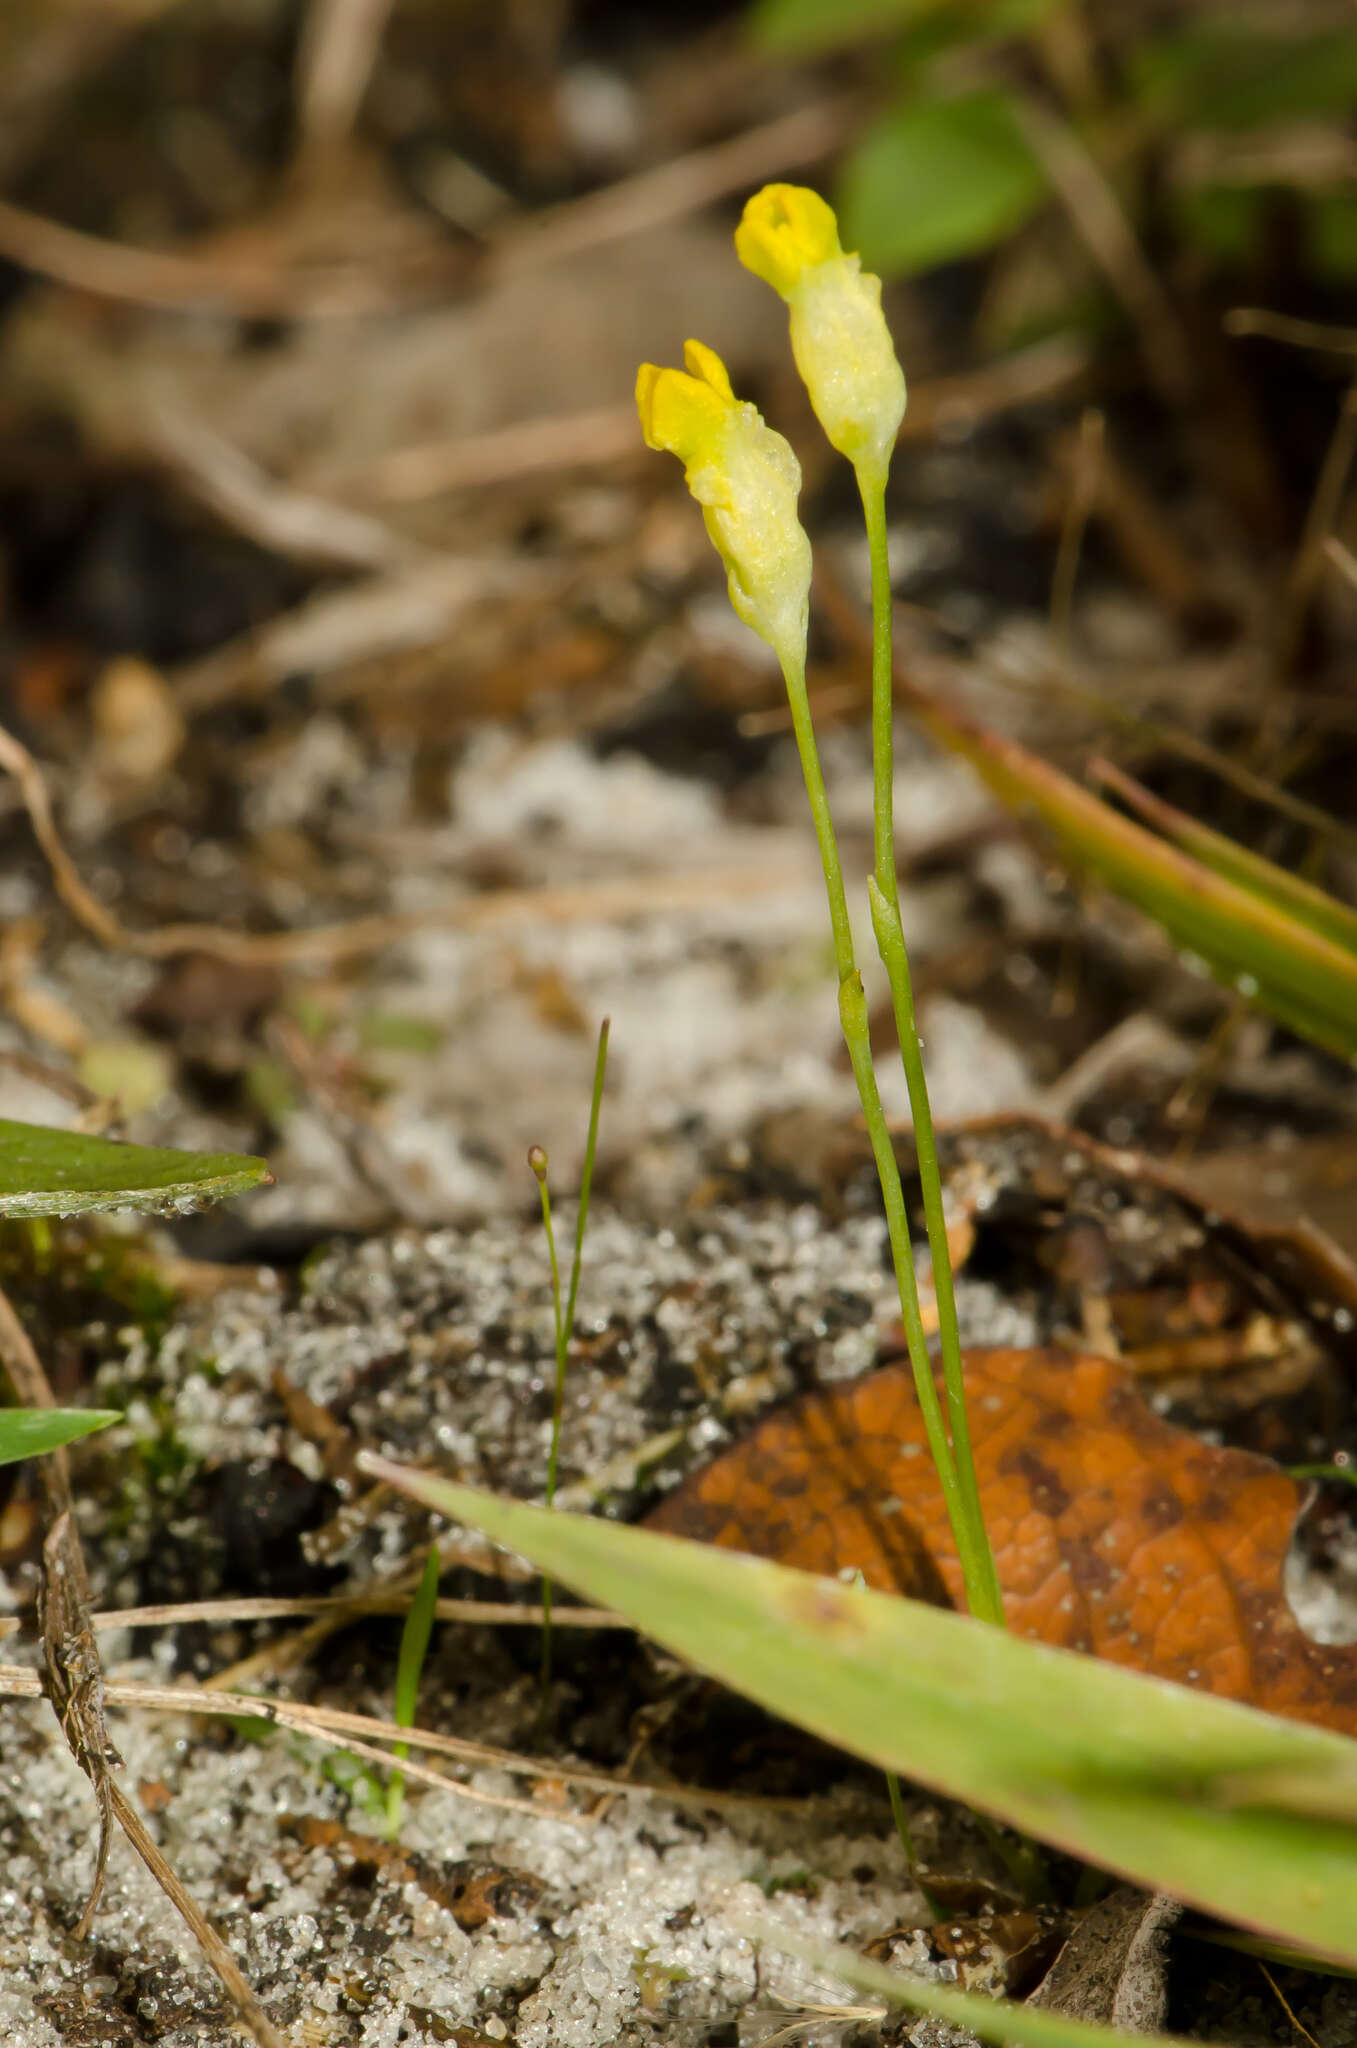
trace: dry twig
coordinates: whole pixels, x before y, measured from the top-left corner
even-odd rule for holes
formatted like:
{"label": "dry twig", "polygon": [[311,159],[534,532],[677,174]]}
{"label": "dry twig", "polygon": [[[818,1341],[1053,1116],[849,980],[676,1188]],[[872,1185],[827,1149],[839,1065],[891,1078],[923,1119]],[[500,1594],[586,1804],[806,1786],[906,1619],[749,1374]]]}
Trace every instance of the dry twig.
{"label": "dry twig", "polygon": [[301,148],[307,151],[330,150],[344,143],[351,133],[376,60],[381,38],[391,11],[392,0],[312,0],[306,14],[296,62],[296,114]]}
{"label": "dry twig", "polygon": [[452,897],[446,904],[423,911],[377,913],[338,924],[260,934],[244,933],[208,924],[172,924],[147,932],[132,932],[89,891],[59,837],[43,777],[27,748],[0,726],[0,768],[14,776],[59,896],[82,926],[108,948],[158,960],[195,952],[244,963],[293,964],[304,961],[349,959],[380,950],[424,929],[492,930],[523,916],[548,923],[596,918],[606,920],[702,907],[715,899],[773,892],[788,885],[787,865],[612,878],[562,888],[512,889]]}
{"label": "dry twig", "polygon": [[272,552],[311,566],[353,570],[383,570],[418,557],[424,550],[375,518],[297,489],[266,473],[241,450],[216,433],[209,425],[164,400],[153,400],[145,408],[145,423],[151,445],[189,490],[225,523]]}
{"label": "dry twig", "polygon": [[1335,523],[1357,451],[1357,376],[1348,386],[1315,486],[1287,585],[1285,609],[1279,639],[1278,666],[1285,674],[1295,661],[1309,608],[1322,575],[1326,557],[1326,544]]}
{"label": "dry twig", "polygon": [[854,93],[810,104],[705,149],[698,150],[585,196],[504,225],[492,243],[491,268],[501,273],[558,259],[604,243],[647,232],[772,176],[825,159],[851,134],[861,114],[861,99]]}
{"label": "dry twig", "polygon": [[478,489],[544,472],[606,463],[635,454],[641,445],[634,402],[625,402],[562,415],[526,419],[490,432],[425,443],[390,453],[365,474],[351,479],[351,487],[385,503],[410,503],[455,490]]}
{"label": "dry twig", "polygon": [[[286,2048],[221,1938],[185,1890],[112,1775],[122,1761],[105,1723],[106,1684],[91,1617],[89,1590],[83,1554],[74,1521],[68,1458],[63,1448],[39,1460],[48,1524],[44,1545],[40,1606],[45,1672],[24,1674],[49,1698],[75,1760],[94,1788],[101,1823],[91,1893],[74,1932],[79,1940],[87,1934],[101,1895],[115,1820],[186,1921],[260,2048]],[[6,1296],[0,1291],[0,1358],[19,1403],[34,1407],[55,1407],[47,1376],[28,1337]]]}
{"label": "dry twig", "polygon": [[1050,624],[1052,641],[1059,664],[1067,669],[1070,663],[1074,588],[1085,531],[1098,496],[1105,443],[1105,421],[1102,413],[1091,408],[1084,411],[1069,463],[1070,485],[1053,576],[1050,603]]}
{"label": "dry twig", "polygon": [[[784,1810],[789,1802],[776,1798],[646,1782],[525,1755],[429,1730],[311,1703],[298,1703],[255,1694],[186,1685],[166,1687],[110,1680],[104,1686],[107,1703],[116,1707],[234,1720],[255,1719],[298,1733],[323,1744],[360,1754],[386,1769],[400,1768],[404,1760],[387,1754],[378,1744],[390,1743],[443,1756],[467,1768],[481,1767],[610,1796],[621,1794],[707,1810]],[[409,1773],[437,1789],[495,1809],[542,1817],[541,1804],[472,1787],[440,1771],[416,1764]],[[40,1675],[24,1667],[0,1665],[0,1695],[22,1698],[42,1697]],[[588,1816],[554,1809],[552,1817],[586,1826]]]}
{"label": "dry twig", "polygon": [[1263,337],[1296,347],[1345,355],[1357,354],[1357,328],[1333,326],[1275,313],[1265,308],[1234,308],[1225,315],[1223,324],[1226,332],[1235,337]]}
{"label": "dry twig", "polygon": [[[393,288],[384,273],[365,262],[320,263],[298,271],[282,264],[223,254],[197,256],[136,248],[76,230],[0,199],[0,253],[24,269],[96,296],[164,310],[201,313],[214,309],[242,318],[281,319],[354,316],[390,308]],[[427,285],[451,282],[461,271],[461,259],[453,252],[430,251]]]}
{"label": "dry twig", "polygon": [[[162,1604],[132,1609],[97,1611],[90,1617],[96,1634],[126,1628],[196,1623],[211,1624],[293,1619],[336,1611],[347,1620],[365,1616],[404,1615],[409,1605],[408,1594],[393,1592],[346,1596],[225,1598],[217,1600]],[[435,1603],[435,1619],[472,1624],[541,1626],[543,1614],[540,1604],[441,1598]],[[607,1609],[552,1605],[553,1625],[631,1630],[635,1624]],[[19,1632],[23,1624],[15,1617],[0,1618],[0,1640]]]}

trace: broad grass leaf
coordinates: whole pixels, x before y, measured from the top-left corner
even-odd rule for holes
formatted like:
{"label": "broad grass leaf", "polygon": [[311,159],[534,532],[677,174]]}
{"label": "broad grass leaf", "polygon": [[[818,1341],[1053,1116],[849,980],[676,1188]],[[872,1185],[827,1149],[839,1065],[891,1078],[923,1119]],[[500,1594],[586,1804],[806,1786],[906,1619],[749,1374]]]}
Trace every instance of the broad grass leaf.
{"label": "broad grass leaf", "polygon": [[42,1409],[2,1409],[0,1413],[0,1466],[48,1453],[119,1420],[118,1411]]}
{"label": "broad grass leaf", "polygon": [[1241,991],[1289,1028],[1346,1058],[1357,1058],[1357,953],[1296,917],[1293,910],[1210,868],[1127,817],[1020,744],[985,728],[897,672],[896,695],[940,742],[966,758],[996,795],[1019,816],[1034,821],[1051,835],[1064,862],[1127,899],[1161,925],[1175,943],[1197,957],[1221,982]]}
{"label": "broad grass leaf", "polygon": [[1357,957],[1357,910],[1314,884],[1232,840],[1160,798],[1110,763],[1098,759],[1089,763],[1090,775],[1125,802],[1144,822],[1204,866],[1287,914],[1302,926],[1332,941]]}
{"label": "broad grass leaf", "polygon": [[1045,176],[1022,137],[1003,92],[987,89],[953,97],[916,101],[896,108],[871,128],[850,153],[842,171],[838,197],[845,246],[860,251],[867,266],[889,276],[909,274],[980,252],[1003,240],[1039,209],[1048,195]]}
{"label": "broad grass leaf", "polygon": [[[1357,1743],[1049,1646],[953,1613],[645,1530],[508,1502],[365,1455],[363,1469],[510,1547],[556,1579],[626,1615],[667,1648],[782,1716],[883,1767],[1000,1816],[1029,1834],[1233,1921],[1342,1963],[1357,1960],[1357,1827],[1337,1816],[1357,1811]],[[1293,1810],[1282,1796],[1291,1782],[1328,1808],[1322,1815]],[[1269,1804],[1247,1804],[1254,1783],[1266,1785]]]}
{"label": "broad grass leaf", "polygon": [[[1357,1735],[1357,1647],[1322,1646],[1303,1634],[1283,1594],[1282,1569],[1305,1490],[1270,1461],[1250,1453],[1211,1445],[1154,1414],[1123,1367],[1061,1350],[993,1350],[965,1354],[968,1403],[981,1500],[1012,1630],[1349,1735]],[[651,1527],[833,1577],[860,1571],[869,1586],[923,1597],[964,1605],[961,1575],[909,1368],[893,1363],[846,1385],[817,1391],[771,1412],[745,1438],[682,1482],[650,1518]]]}
{"label": "broad grass leaf", "polygon": [[245,1155],[199,1153],[139,1146],[0,1118],[0,1216],[67,1216],[87,1212],[129,1208],[172,1214],[241,1193],[269,1179],[266,1161]]}

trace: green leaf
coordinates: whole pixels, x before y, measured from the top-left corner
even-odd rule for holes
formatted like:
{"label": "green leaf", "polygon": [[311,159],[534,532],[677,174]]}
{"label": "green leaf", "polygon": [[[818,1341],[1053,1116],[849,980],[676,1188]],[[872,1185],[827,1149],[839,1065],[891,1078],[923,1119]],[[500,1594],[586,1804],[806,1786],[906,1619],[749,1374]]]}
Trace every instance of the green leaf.
{"label": "green leaf", "polygon": [[179,1213],[244,1192],[270,1178],[265,1160],[247,1156],[148,1148],[0,1118],[0,1216],[66,1216],[87,1212],[129,1208],[160,1213]]}
{"label": "green leaf", "polygon": [[897,108],[871,129],[850,153],[840,177],[839,200],[845,246],[860,250],[867,265],[885,274],[908,274],[983,251],[1006,238],[1038,210],[1048,196],[1045,176],[1020,133],[1004,93],[989,89],[951,98],[917,102]]}
{"label": "green leaf", "polygon": [[38,1410],[0,1409],[0,1466],[45,1454],[103,1428],[120,1419],[118,1411],[44,1409]]}
{"label": "green leaf", "polygon": [[823,50],[926,27],[929,32],[919,47],[931,49],[1022,33],[1053,8],[1060,0],[758,0],[749,17],[750,34],[763,49],[781,54],[801,55]]}
{"label": "green leaf", "polygon": [[1256,31],[1225,21],[1191,22],[1181,29],[1134,48],[1130,60],[1131,84],[1141,102],[1168,125],[1237,131],[1325,114],[1348,116],[1357,97],[1357,35],[1348,27],[1308,36]]}
{"label": "green leaf", "polygon": [[[957,1614],[630,1527],[500,1500],[366,1456],[364,1469],[445,1514],[476,1527],[589,1598],[619,1610],[664,1646],[787,1719],[881,1766],[1003,1818],[1030,1835],[1234,1921],[1347,1964],[1357,1958],[1357,1828],[1337,1816],[1357,1810],[1357,1743],[1090,1658],[1038,1644]],[[1247,1804],[1253,1782],[1270,1804]]]}
{"label": "green leaf", "polygon": [[787,54],[802,54],[871,38],[911,25],[938,12],[944,0],[759,0],[748,17],[752,37],[766,50]]}
{"label": "green leaf", "polygon": [[1216,182],[1199,185],[1184,184],[1174,187],[1167,197],[1179,234],[1215,261],[1224,264],[1243,264],[1259,248],[1269,212],[1269,194],[1260,187]]}
{"label": "green leaf", "polygon": [[1357,273],[1357,186],[1349,185],[1346,189],[1314,194],[1307,199],[1305,225],[1307,254],[1314,270],[1323,276],[1348,284]]}

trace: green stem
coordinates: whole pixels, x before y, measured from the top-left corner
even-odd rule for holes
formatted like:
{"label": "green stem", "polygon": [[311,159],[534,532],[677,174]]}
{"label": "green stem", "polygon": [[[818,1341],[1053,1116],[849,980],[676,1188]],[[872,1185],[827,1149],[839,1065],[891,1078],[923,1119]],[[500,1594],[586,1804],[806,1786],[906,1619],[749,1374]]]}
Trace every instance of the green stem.
{"label": "green stem", "polygon": [[[567,1301],[563,1310],[560,1275],[547,1182],[547,1158],[540,1147],[531,1148],[530,1163],[539,1184],[544,1225],[549,1252],[554,1317],[555,1367],[552,1420],[545,1493],[546,1506],[553,1507],[556,1493],[569,1345],[578,1297],[610,1037],[610,1019],[604,1017],[599,1030],[589,1118],[575,1226],[573,1254]],[[549,1578],[543,1578],[543,1647],[542,1680],[544,1698],[550,1675],[552,1584]]]}
{"label": "green stem", "polygon": [[603,1092],[606,1074],[611,1020],[605,1016],[599,1030],[588,1127],[576,1219],[572,1264],[564,1321],[564,1343],[558,1329],[558,1371],[553,1418],[553,1432],[547,1482],[546,1500],[548,1507],[554,1503],[564,1389],[565,1353],[573,1327],[579,1289]]}
{"label": "green stem", "polygon": [[804,653],[797,663],[785,652],[781,658],[792,723],[826,885],[837,976],[841,986],[857,973],[851,927],[834,829],[811,716],[805,676]]}
{"label": "green stem", "polygon": [[898,903],[894,825],[894,704],[892,662],[892,597],[888,553],[884,476],[878,484],[857,471],[868,539],[871,579],[872,637],[873,873],[888,902]]}
{"label": "green stem", "polygon": [[[873,633],[872,681],[873,819],[874,870],[868,886],[874,932],[888,980],[913,1120],[926,1226],[932,1261],[951,1448],[959,1502],[959,1518],[952,1518],[969,1609],[976,1617],[1004,1625],[1003,1598],[982,1511],[970,1437],[956,1305],[937,1152],[899,904],[894,828],[893,689],[891,593],[888,558],[884,480],[874,481],[858,473],[868,538],[871,569]],[[962,1543],[960,1523],[966,1524],[966,1542]]]}
{"label": "green stem", "polygon": [[[546,1152],[539,1144],[529,1150],[529,1164],[538,1183],[543,1223],[549,1257],[554,1323],[555,1383],[545,1502],[551,1507],[554,1500],[568,1345],[563,1313],[559,1263],[555,1239],[547,1175],[548,1161]],[[542,1587],[543,1633],[541,1683],[543,1711],[545,1711],[551,1666],[552,1582],[544,1575]]]}
{"label": "green stem", "polygon": [[901,1178],[874,1072],[866,997],[856,963],[837,846],[808,703],[804,667],[784,658],[783,667],[791,715],[826,883],[839,984],[840,1020],[878,1173],[899,1294],[900,1309],[925,1431],[955,1538],[967,1589],[983,1582],[983,1565],[975,1554],[972,1527],[962,1510],[958,1478],[928,1354],[921,1316]]}
{"label": "green stem", "polygon": [[904,1807],[901,1785],[897,1774],[888,1770],[885,1775],[892,1815],[898,1837],[905,1855],[907,1867],[912,1873],[916,1860],[915,1850]]}
{"label": "green stem", "polygon": [[1002,1863],[1010,1879],[1016,1886],[1025,1904],[1031,1906],[1048,1902],[1052,1896],[1050,1875],[1043,1852],[1038,1844],[999,1826],[983,1813],[974,1810],[972,1817],[991,1850]]}
{"label": "green stem", "polygon": [[[421,1578],[404,1621],[398,1657],[394,1700],[393,1719],[401,1726],[414,1727],[419,1685],[435,1621],[441,1565],[436,1545],[428,1552]],[[394,1839],[399,1833],[403,1810],[404,1774],[394,1769],[388,1782],[386,1818],[388,1834]],[[393,1759],[403,1760],[409,1756],[409,1745],[398,1742],[393,1748]]]}

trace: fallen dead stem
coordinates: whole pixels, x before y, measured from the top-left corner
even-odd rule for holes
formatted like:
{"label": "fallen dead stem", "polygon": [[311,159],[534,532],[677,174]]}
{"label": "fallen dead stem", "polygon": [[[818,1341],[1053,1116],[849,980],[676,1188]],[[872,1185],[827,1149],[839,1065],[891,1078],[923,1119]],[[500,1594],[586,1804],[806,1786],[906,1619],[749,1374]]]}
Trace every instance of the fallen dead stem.
{"label": "fallen dead stem", "polygon": [[576,573],[514,556],[424,554],[337,589],[323,591],[260,626],[252,628],[173,673],[174,696],[181,712],[191,717],[246,698],[267,696],[290,675],[305,672],[314,678],[364,662],[391,658],[451,642],[474,607],[526,599],[547,608],[566,600]]}
{"label": "fallen dead stem", "polygon": [[1290,2023],[1294,2029],[1311,2048],[1319,2048],[1319,2044],[1314,2036],[1299,2020],[1266,1963],[1258,1956],[1258,1966]]}
{"label": "fallen dead stem", "polygon": [[147,1830],[139,1814],[116,1780],[109,1780],[112,1811],[129,1842],[180,1913],[260,2048],[288,2048],[283,2036],[273,2026],[220,1934],[199,1908]]}
{"label": "fallen dead stem", "polygon": [[295,109],[300,148],[306,152],[331,151],[346,141],[353,129],[391,10],[392,0],[310,0],[304,19],[295,69]]}
{"label": "fallen dead stem", "polygon": [[603,921],[702,908],[716,900],[770,894],[788,885],[787,864],[608,879],[561,888],[511,889],[454,898],[442,906],[415,912],[380,912],[341,923],[263,934],[244,933],[209,924],[180,923],[144,932],[131,931],[90,892],[59,836],[43,776],[29,751],[0,726],[0,767],[14,776],[36,838],[50,868],[57,893],[80,924],[108,949],[160,960],[195,951],[244,964],[286,965],[310,961],[339,961],[378,951],[416,932],[433,929],[493,930],[524,917],[547,924],[595,919]]}
{"label": "fallen dead stem", "polygon": [[531,267],[629,236],[645,233],[772,176],[824,159],[853,132],[862,114],[862,99],[857,93],[847,93],[802,107],[717,144],[687,154],[612,185],[505,225],[491,241],[490,274]]}
{"label": "fallen dead stem", "polygon": [[[1206,594],[1203,570],[1187,551],[1154,501],[1143,492],[1102,436],[1099,443],[1099,458],[1087,487],[1091,494],[1088,515],[1098,517],[1125,566],[1172,615],[1190,614]],[[1066,480],[1071,498],[1077,498],[1082,488],[1081,471],[1086,465],[1082,433],[1059,436],[1053,452],[1056,465]]]}
{"label": "fallen dead stem", "polygon": [[[76,230],[0,199],[0,255],[53,281],[102,297],[164,310],[201,314],[214,306],[239,317],[259,319],[348,318],[390,309],[395,299],[389,282],[365,262],[319,265],[300,270],[225,257],[197,257],[131,247]],[[459,259],[449,254],[444,260],[448,280],[463,273]],[[437,268],[421,285],[432,286],[438,282]]]}
{"label": "fallen dead stem", "polygon": [[1226,332],[1235,337],[1263,337],[1301,348],[1344,355],[1357,354],[1357,328],[1331,326],[1276,313],[1266,309],[1239,307],[1225,313],[1223,324]]}
{"label": "fallen dead stem", "polygon": [[[259,2048],[286,2048],[222,1939],[187,1892],[122,1791],[114,1773],[123,1761],[105,1725],[106,1681],[92,1625],[87,1573],[75,1523],[67,1454],[60,1449],[38,1460],[43,1487],[46,1528],[39,1602],[44,1670],[24,1673],[34,1695],[48,1697],[75,1761],[92,1783],[99,1815],[99,1835],[90,1894],[74,1931],[77,1941],[87,1936],[102,1892],[115,1821],[184,1919]],[[0,1362],[19,1402],[44,1409],[55,1405],[47,1374],[7,1297],[0,1291]]]}
{"label": "fallen dead stem", "polygon": [[451,491],[478,488],[575,466],[598,465],[636,454],[641,446],[634,402],[621,403],[565,414],[523,420],[491,432],[428,443],[392,452],[364,473],[327,481],[329,487],[349,488],[367,498],[386,503],[410,503]]}
{"label": "fallen dead stem", "polygon": [[[367,470],[324,475],[325,486],[380,503],[412,503],[444,493],[483,487],[571,467],[600,465],[623,459],[640,450],[634,402],[524,420],[498,430],[395,450]],[[964,422],[969,426],[1015,408],[1068,393],[1088,375],[1093,353],[1086,343],[1064,336],[1044,341],[979,370],[913,384],[900,439],[929,438],[950,425]]]}
{"label": "fallen dead stem", "polygon": [[[285,265],[136,248],[82,232],[0,200],[0,253],[25,269],[98,296],[160,309],[200,314],[211,305],[247,318],[349,317],[390,309],[395,301],[389,282],[369,264],[359,262],[292,269]],[[825,158],[851,130],[862,106],[858,95],[841,95],[794,111],[728,140],[534,216],[501,231],[491,250],[491,267],[503,272],[540,264],[656,227],[773,174]],[[309,78],[317,135],[332,119],[342,123],[359,65],[352,64],[332,95],[319,65]],[[455,252],[435,250],[425,288],[465,275]],[[349,7],[357,30],[368,33],[382,10],[371,6],[361,21],[362,7]],[[362,60],[361,35],[355,33],[351,44]]]}
{"label": "fallen dead stem", "polygon": [[210,426],[164,399],[154,399],[145,407],[144,422],[151,451],[165,463],[186,489],[227,525],[272,552],[310,566],[375,571],[414,560],[428,552],[370,515],[300,490],[272,476]]}
{"label": "fallen dead stem", "polygon": [[[406,1613],[409,1603],[408,1595],[394,1593],[348,1597],[221,1599],[96,1612],[89,1618],[96,1632],[135,1627],[250,1622],[311,1616],[332,1611],[344,1618]],[[434,1614],[437,1620],[486,1625],[542,1625],[543,1611],[540,1605],[447,1598],[437,1601]],[[635,1624],[607,1609],[583,1607],[552,1607],[552,1624],[587,1628],[632,1629]],[[16,1617],[0,1618],[0,1639],[19,1633],[24,1625]]]}
{"label": "fallen dead stem", "polygon": [[[86,1937],[102,1891],[113,1825],[112,1772],[123,1761],[104,1724],[103,1670],[90,1618],[91,1604],[84,1558],[76,1528],[67,1452],[60,1448],[37,1461],[43,1493],[45,1532],[38,1606],[44,1659],[43,1691],[51,1701],[71,1753],[92,1784],[101,1821],[90,1893],[76,1929],[77,1940]],[[49,1380],[24,1327],[4,1293],[0,1291],[0,1363],[18,1404],[43,1409],[56,1406]]]}
{"label": "fallen dead stem", "polygon": [[912,383],[899,437],[903,441],[931,438],[951,428],[964,426],[968,429],[1015,408],[1069,395],[1088,377],[1095,356],[1089,344],[1075,337],[1056,335],[978,369]]}
{"label": "fallen dead stem", "polygon": [[1314,489],[1288,582],[1277,656],[1278,668],[1286,675],[1296,658],[1309,609],[1324,569],[1327,543],[1336,521],[1357,450],[1357,376],[1348,385]]}
{"label": "fallen dead stem", "polygon": [[[467,1767],[487,1768],[598,1794],[623,1795],[712,1810],[788,1810],[798,1801],[648,1783],[477,1743],[446,1734],[316,1704],[280,1700],[271,1696],[187,1685],[160,1687],[135,1681],[108,1680],[104,1691],[109,1706],[237,1720],[261,1720],[305,1735],[333,1747],[349,1749],[393,1770],[404,1765],[375,1744],[398,1744],[449,1758]],[[585,1816],[469,1786],[443,1772],[416,1765],[412,1773],[434,1787],[494,1808],[587,1825]],[[41,1698],[43,1689],[39,1674],[23,1666],[0,1665],[0,1694],[11,1697]]]}

